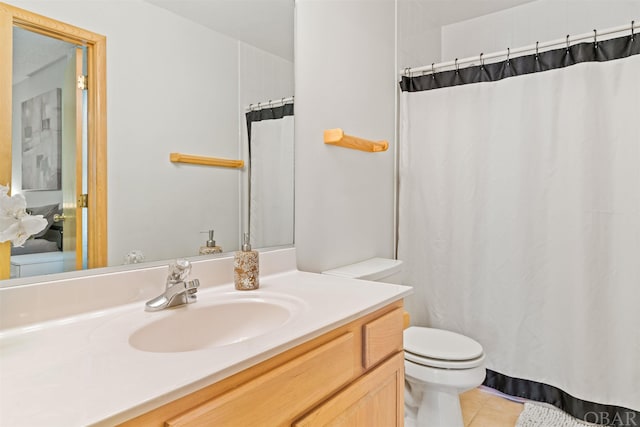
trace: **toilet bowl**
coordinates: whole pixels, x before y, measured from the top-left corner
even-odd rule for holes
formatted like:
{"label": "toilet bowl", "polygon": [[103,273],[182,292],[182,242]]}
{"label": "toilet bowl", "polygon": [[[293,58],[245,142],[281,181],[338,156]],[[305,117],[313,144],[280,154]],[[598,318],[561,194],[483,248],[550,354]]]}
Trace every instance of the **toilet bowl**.
{"label": "toilet bowl", "polygon": [[[458,395],[480,385],[484,380],[486,372],[484,362],[485,357],[481,345],[473,339],[454,332],[431,328],[413,326],[404,330],[405,372],[405,427],[463,427],[462,415]],[[369,260],[322,272],[330,275],[398,284],[402,284],[402,261],[380,258],[373,258]]]}
{"label": "toilet bowl", "polygon": [[460,394],[478,386],[484,381],[486,371],[484,364],[485,357],[481,345],[471,338],[449,331],[413,326],[404,331],[405,365],[405,426],[410,427],[463,427],[463,422],[459,399]]}

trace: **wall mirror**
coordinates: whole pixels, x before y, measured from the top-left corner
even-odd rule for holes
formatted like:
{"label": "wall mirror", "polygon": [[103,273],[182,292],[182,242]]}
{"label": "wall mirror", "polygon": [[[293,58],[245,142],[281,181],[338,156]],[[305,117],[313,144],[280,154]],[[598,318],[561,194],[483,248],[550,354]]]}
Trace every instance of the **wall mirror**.
{"label": "wall mirror", "polygon": [[[55,242],[65,264],[35,275],[106,266],[115,267],[141,259],[153,262],[198,255],[212,229],[216,243],[225,253],[238,249],[242,232],[251,230],[254,247],[293,244],[293,0],[259,0],[243,2],[151,1],[141,2],[12,2],[0,3],[0,56],[11,59],[0,66],[1,87],[0,180],[11,184],[12,193],[21,192],[34,213],[51,214],[51,205],[60,206],[58,221],[50,224],[46,240]],[[45,105],[44,111],[58,113],[36,120],[45,126],[44,135],[53,122],[61,124],[64,136],[42,136],[54,140],[58,151],[39,153],[40,163],[27,153],[30,111]],[[245,168],[235,169],[169,162],[172,152],[203,156],[245,160]],[[70,77],[78,70],[87,75],[88,90],[76,91],[73,115],[64,109],[71,91],[63,87],[79,83]],[[30,263],[21,261],[3,244],[0,270],[5,277]],[[19,278],[0,282],[2,287],[42,280],[42,276],[32,277],[25,267]],[[100,67],[99,49],[105,49],[106,73],[92,79],[92,67]],[[76,193],[68,197],[68,165],[74,163],[73,175],[83,177],[73,183]],[[70,134],[81,156],[69,157],[65,152]],[[30,165],[48,167],[52,182],[43,182],[44,172]],[[74,241],[77,247],[69,254],[63,244]],[[103,132],[105,136],[104,152],[96,142]],[[107,89],[100,99],[99,91],[100,76]],[[33,19],[50,30],[26,24]],[[82,208],[82,194],[87,194],[88,208]],[[105,36],[104,46],[91,39]],[[253,132],[249,151],[248,123]],[[284,229],[275,236],[263,231]],[[86,32],[70,37],[68,31]],[[4,125],[10,116],[10,133]],[[99,102],[107,100],[101,113]],[[106,117],[103,129],[98,123]]]}

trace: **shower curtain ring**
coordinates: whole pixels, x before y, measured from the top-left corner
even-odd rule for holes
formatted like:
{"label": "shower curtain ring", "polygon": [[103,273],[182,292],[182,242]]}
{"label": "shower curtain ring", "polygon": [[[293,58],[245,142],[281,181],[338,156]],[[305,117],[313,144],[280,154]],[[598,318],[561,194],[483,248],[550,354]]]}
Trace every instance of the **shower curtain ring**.
{"label": "shower curtain ring", "polygon": [[432,63],[431,66],[432,78],[435,79],[435,69],[434,67],[435,63]]}
{"label": "shower curtain ring", "polygon": [[481,69],[484,69],[484,61],[483,57],[484,53],[481,53],[480,56],[480,63]]}
{"label": "shower curtain ring", "polygon": [[455,58],[455,62],[456,74],[460,72],[459,71],[458,58]]}
{"label": "shower curtain ring", "polygon": [[566,40],[566,49],[567,53],[569,53],[570,43],[569,39],[570,35],[568,34],[567,33]]}
{"label": "shower curtain ring", "polygon": [[598,47],[597,35],[597,31],[596,29],[592,30],[594,31],[594,48],[597,49]]}
{"label": "shower curtain ring", "polygon": [[507,48],[507,54],[506,63],[509,67],[510,63],[510,48]]}
{"label": "shower curtain ring", "polygon": [[539,50],[539,41],[536,41],[535,53],[535,57],[536,61],[538,60]]}
{"label": "shower curtain ring", "polygon": [[634,39],[634,28],[635,20],[632,20],[631,25],[631,40],[633,43]]}
{"label": "shower curtain ring", "polygon": [[410,77],[410,67],[406,67],[404,70],[404,73],[406,77]]}

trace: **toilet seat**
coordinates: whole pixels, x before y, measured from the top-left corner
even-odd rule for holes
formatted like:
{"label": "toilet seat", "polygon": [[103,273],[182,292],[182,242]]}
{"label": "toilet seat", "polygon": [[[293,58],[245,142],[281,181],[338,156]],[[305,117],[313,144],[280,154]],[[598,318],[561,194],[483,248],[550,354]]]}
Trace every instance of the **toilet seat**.
{"label": "toilet seat", "polygon": [[479,366],[483,363],[485,358],[484,354],[477,358],[461,361],[442,360],[430,358],[414,354],[405,350],[404,359],[420,365],[428,367],[444,369],[470,369]]}
{"label": "toilet seat", "polygon": [[445,369],[470,369],[481,365],[485,358],[482,347],[478,342],[466,336],[449,331],[431,328],[419,327],[409,327],[404,332],[404,341],[405,359],[424,366]]}

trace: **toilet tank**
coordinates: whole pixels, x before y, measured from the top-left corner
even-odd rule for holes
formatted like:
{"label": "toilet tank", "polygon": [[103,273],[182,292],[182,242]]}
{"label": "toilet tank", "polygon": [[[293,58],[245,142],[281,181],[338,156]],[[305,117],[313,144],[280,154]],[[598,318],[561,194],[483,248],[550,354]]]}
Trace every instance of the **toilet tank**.
{"label": "toilet tank", "polygon": [[353,264],[351,264],[321,272],[324,274],[342,277],[366,280],[395,284],[402,284],[403,279],[402,268],[402,261],[398,260],[382,258],[373,258]]}

